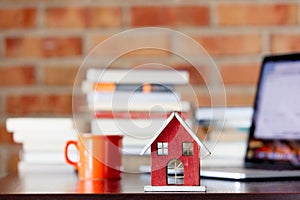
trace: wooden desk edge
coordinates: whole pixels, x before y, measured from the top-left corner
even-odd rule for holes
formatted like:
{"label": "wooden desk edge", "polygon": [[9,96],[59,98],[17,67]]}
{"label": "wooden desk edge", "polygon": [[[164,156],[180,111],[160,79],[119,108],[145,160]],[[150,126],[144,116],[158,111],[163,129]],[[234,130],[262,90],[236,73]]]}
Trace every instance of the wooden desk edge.
{"label": "wooden desk edge", "polygon": [[106,200],[124,199],[137,200],[143,199],[144,200],[150,200],[157,199],[155,200],[163,199],[182,200],[183,196],[186,197],[183,199],[198,199],[217,200],[221,199],[224,200],[228,199],[232,200],[239,199],[249,199],[253,200],[262,199],[266,200],[270,199],[275,200],[273,199],[279,200],[300,199],[300,193],[257,193],[259,194],[251,193],[117,193],[95,194],[56,194],[50,193],[52,194],[0,194],[0,199],[14,200],[17,199],[41,199],[45,200],[52,199],[73,200],[74,198],[79,199],[98,199],[100,198]]}

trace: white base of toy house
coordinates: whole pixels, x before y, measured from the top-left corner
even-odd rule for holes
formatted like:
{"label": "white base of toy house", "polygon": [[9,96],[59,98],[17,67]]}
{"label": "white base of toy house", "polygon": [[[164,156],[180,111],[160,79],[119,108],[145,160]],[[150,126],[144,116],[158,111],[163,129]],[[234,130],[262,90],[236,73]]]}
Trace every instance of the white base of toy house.
{"label": "white base of toy house", "polygon": [[144,186],[144,191],[149,192],[206,192],[206,186]]}

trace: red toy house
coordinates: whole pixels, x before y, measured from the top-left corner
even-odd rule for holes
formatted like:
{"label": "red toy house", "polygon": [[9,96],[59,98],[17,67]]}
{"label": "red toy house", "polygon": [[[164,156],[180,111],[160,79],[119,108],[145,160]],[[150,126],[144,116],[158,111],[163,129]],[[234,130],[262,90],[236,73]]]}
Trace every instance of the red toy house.
{"label": "red toy house", "polygon": [[207,190],[204,186],[200,186],[200,147],[209,152],[203,144],[184,121],[178,112],[173,112],[168,118],[162,127],[158,131],[156,135],[147,146],[146,145],[141,154],[144,154],[151,145],[151,186],[145,186],[145,191],[203,191]]}

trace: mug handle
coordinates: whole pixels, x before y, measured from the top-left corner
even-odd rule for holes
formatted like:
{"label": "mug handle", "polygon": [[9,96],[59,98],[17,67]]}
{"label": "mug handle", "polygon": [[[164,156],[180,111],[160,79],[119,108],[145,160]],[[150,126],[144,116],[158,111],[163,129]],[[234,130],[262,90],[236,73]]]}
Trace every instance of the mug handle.
{"label": "mug handle", "polygon": [[75,167],[76,170],[78,170],[78,162],[75,162],[69,159],[68,155],[68,151],[69,145],[74,145],[77,149],[78,151],[78,145],[77,141],[69,140],[71,141],[67,141],[66,146],[65,144],[64,154],[66,162],[71,165]]}

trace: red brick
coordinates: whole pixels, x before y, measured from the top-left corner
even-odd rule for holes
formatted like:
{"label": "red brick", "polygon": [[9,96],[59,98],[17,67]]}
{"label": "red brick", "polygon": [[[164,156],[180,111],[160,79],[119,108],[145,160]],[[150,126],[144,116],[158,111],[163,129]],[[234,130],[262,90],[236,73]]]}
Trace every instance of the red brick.
{"label": "red brick", "polygon": [[[195,108],[200,107],[212,106],[211,105],[211,99],[210,95],[209,95],[207,90],[205,91],[199,91],[196,87],[194,88],[186,88],[186,92],[182,92],[181,97],[183,101],[187,101],[192,103],[192,104]],[[221,106],[221,102],[218,94],[217,96],[218,100],[218,104],[214,105],[217,106]],[[189,90],[191,91],[188,91]]]}
{"label": "red brick", "polygon": [[[232,34],[234,35],[222,35],[208,36],[204,36],[194,37],[194,38],[209,54],[214,55],[228,55],[232,56],[235,55],[256,54],[261,52],[261,37],[259,34],[245,35],[236,35]],[[189,47],[187,45],[185,48],[187,53],[189,51]]]}
{"label": "red brick", "polygon": [[36,24],[36,18],[37,13],[36,9],[32,8],[19,8],[21,9],[13,8],[1,8],[0,11],[0,28],[6,29],[9,28],[31,28],[35,26]]}
{"label": "red brick", "polygon": [[46,26],[51,27],[73,28],[96,27],[117,27],[121,26],[121,9],[118,7],[54,7],[46,9],[45,14],[45,22]]}
{"label": "red brick", "polygon": [[213,98],[214,98],[213,101],[214,104],[212,105],[212,97],[207,94],[199,94],[198,97],[198,105],[205,107],[207,106],[249,106],[253,106],[255,94],[230,94],[227,93],[225,98],[226,100],[226,104],[224,105],[224,97],[223,97],[220,95],[214,95]]}
{"label": "red brick", "polygon": [[4,144],[2,143],[10,144],[14,143],[13,137],[13,133],[12,132],[8,132],[6,128],[5,124],[0,124],[0,145],[1,143]]}
{"label": "red brick", "polygon": [[131,25],[134,26],[204,26],[208,25],[210,21],[209,16],[209,8],[206,6],[174,6],[170,7],[166,6],[136,6],[131,9]]}
{"label": "red brick", "polygon": [[226,96],[227,102],[227,106],[253,106],[254,102],[255,96],[254,94],[227,94]]}
{"label": "red brick", "polygon": [[77,73],[78,67],[60,66],[46,66],[44,70],[44,83],[47,85],[66,86],[73,86]]}
{"label": "red brick", "polygon": [[300,51],[300,35],[298,34],[277,34],[279,35],[275,35],[271,36],[271,52],[274,53],[287,53],[296,52]]}
{"label": "red brick", "polygon": [[221,65],[221,73],[223,81],[224,84],[235,85],[256,85],[258,81],[259,76],[260,68],[259,64],[255,64],[251,63],[252,64],[227,64]]}
{"label": "red brick", "polygon": [[297,24],[298,20],[298,8],[297,4],[283,4],[285,3],[279,4],[268,4],[246,3],[231,3],[227,4],[222,4],[218,5],[217,9],[218,15],[218,22],[220,25],[231,26],[240,26],[253,25],[257,26],[272,25],[293,25]]}
{"label": "red brick", "polygon": [[31,95],[27,94],[29,95],[16,95],[8,96],[6,99],[6,113],[9,115],[36,115],[45,114],[64,115],[68,115],[72,114],[72,95],[68,95],[52,94],[54,95],[38,94]]}
{"label": "red brick", "polygon": [[[198,95],[198,100],[197,98],[198,101],[196,106],[206,107],[207,106],[211,106],[212,102],[211,104],[211,97],[209,95],[199,94]],[[217,106],[220,104],[216,105]]]}
{"label": "red brick", "polygon": [[[152,32],[134,32],[131,34],[124,35],[120,37],[109,38],[112,36],[107,34],[101,35],[97,35],[91,36],[91,40],[89,49],[94,50],[93,55],[98,56],[113,56],[119,53],[123,53],[122,58],[126,56],[163,56],[170,55],[170,52],[158,49],[148,48],[151,47],[158,47],[162,49],[171,49],[171,39],[170,35],[163,33],[164,34]],[[111,45],[105,47],[101,44],[105,39],[109,39]],[[96,47],[97,45],[97,49],[93,49]]]}
{"label": "red brick", "polygon": [[196,84],[201,85],[205,84],[205,81],[209,82],[209,72],[203,67],[199,69],[196,69],[194,66],[190,65],[177,65],[173,67],[173,68],[177,70],[185,70],[189,72],[189,80],[190,84]]}
{"label": "red brick", "polygon": [[15,86],[32,85],[36,83],[36,79],[35,68],[32,66],[10,66],[8,67],[0,67],[0,86]]}
{"label": "red brick", "polygon": [[8,57],[59,57],[74,56],[78,56],[82,54],[82,39],[78,37],[33,37],[27,36],[29,37],[10,37],[5,39],[5,55]]}

